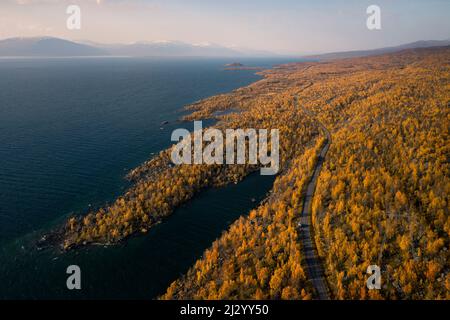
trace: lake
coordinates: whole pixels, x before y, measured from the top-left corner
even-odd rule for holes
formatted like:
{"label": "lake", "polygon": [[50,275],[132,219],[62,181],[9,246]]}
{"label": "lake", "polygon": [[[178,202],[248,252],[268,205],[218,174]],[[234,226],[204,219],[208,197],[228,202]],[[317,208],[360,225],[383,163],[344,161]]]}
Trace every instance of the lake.
{"label": "lake", "polygon": [[[185,112],[182,106],[209,96],[230,91],[261,79],[250,70],[224,71],[223,67],[231,59],[84,58],[67,59],[0,59],[0,299],[83,298],[152,299],[163,293],[168,284],[184,273],[231,223],[257,205],[252,199],[262,200],[272,185],[273,178],[254,174],[238,184],[206,191],[176,210],[172,216],[153,228],[145,235],[133,237],[123,244],[112,247],[88,247],[62,254],[50,249],[38,251],[33,244],[42,234],[61,224],[69,214],[86,212],[90,206],[100,206],[112,200],[129,186],[123,178],[127,172],[171,144],[170,137],[172,130],[181,127],[192,129],[192,123],[176,122]],[[82,290],[69,291],[66,287],[66,267],[72,264],[79,265],[82,271]],[[238,59],[246,65],[267,67],[293,61],[285,59]]]}

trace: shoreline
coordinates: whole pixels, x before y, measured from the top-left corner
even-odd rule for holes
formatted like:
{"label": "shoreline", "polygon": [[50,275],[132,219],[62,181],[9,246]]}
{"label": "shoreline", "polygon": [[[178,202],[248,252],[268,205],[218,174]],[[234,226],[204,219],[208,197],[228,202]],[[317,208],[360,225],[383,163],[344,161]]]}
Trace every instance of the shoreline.
{"label": "shoreline", "polygon": [[[167,219],[167,217],[153,221],[151,224],[145,226],[143,230],[134,232],[119,239],[112,242],[91,242],[85,241],[79,244],[66,246],[64,243],[67,233],[67,222],[73,219],[81,219],[93,211],[90,207],[83,215],[75,214],[71,214],[65,219],[66,223],[43,235],[36,243],[36,247],[40,250],[50,247],[58,248],[62,252],[75,250],[79,247],[83,247],[92,245],[99,246],[113,246],[125,242],[130,237],[139,235],[139,233],[147,233],[151,228]],[[157,152],[150,158],[134,168],[129,170],[123,178],[132,184],[126,188],[123,193],[116,198],[102,206],[99,206],[98,211],[107,208],[125,194],[129,193],[139,182],[139,178],[143,176],[147,177],[154,175],[147,172],[143,173],[138,171],[147,166],[161,154],[169,149],[164,149]],[[268,77],[265,72],[270,72],[280,65],[276,65],[269,69],[258,68],[259,72],[255,74],[263,77],[245,86],[234,89],[230,92],[206,97],[184,106],[179,111],[190,111],[190,113],[181,117],[176,120],[182,122],[191,121],[184,118],[190,116],[197,111],[191,107],[200,105],[205,101],[221,95],[230,95],[237,91],[257,85]],[[201,120],[215,119],[217,123],[223,120],[222,116],[228,115],[228,112],[235,114],[243,112],[237,108],[232,111],[228,109],[216,111],[211,117],[205,117]],[[259,168],[250,169],[249,173],[242,177],[240,181],[246,178],[248,174],[251,174]],[[218,186],[212,185],[200,189],[206,189],[223,186],[219,184]],[[193,197],[187,200],[188,202],[194,199],[201,190],[198,190]],[[180,205],[176,205],[171,211],[176,210]],[[164,168],[159,167],[160,171],[164,171]]]}

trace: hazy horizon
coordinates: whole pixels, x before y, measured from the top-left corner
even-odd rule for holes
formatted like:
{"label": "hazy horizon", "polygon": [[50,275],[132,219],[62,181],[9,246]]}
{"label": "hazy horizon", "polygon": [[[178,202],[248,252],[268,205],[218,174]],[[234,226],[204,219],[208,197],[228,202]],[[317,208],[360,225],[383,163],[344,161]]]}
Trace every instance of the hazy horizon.
{"label": "hazy horizon", "polygon": [[[224,3],[216,1],[194,0],[175,0],[171,1],[153,0],[7,0],[0,3],[0,40],[15,37],[35,37],[44,36],[60,38],[78,42],[94,42],[104,44],[124,44],[138,42],[163,41],[179,41],[192,44],[200,44],[211,43],[226,47],[233,47],[267,51],[279,54],[289,55],[370,49],[400,45],[421,40],[446,40],[450,38],[450,21],[445,17],[450,10],[450,2],[443,0],[419,1],[393,1],[340,0],[330,1],[320,0],[310,3],[301,0],[261,1],[251,0],[245,1],[231,0]],[[67,30],[66,25],[67,15],[66,8],[72,4],[80,5],[82,26],[81,30]],[[381,8],[381,30],[369,30],[366,26],[367,15],[366,8],[374,3]]]}

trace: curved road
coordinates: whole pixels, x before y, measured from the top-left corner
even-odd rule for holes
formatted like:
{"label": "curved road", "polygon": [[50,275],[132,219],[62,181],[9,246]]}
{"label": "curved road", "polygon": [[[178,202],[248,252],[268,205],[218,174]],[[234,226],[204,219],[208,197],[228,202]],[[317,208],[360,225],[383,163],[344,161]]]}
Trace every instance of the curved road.
{"label": "curved road", "polygon": [[[302,242],[303,254],[305,261],[307,274],[316,291],[317,299],[322,300],[329,300],[330,298],[329,292],[320,257],[318,255],[313,237],[312,214],[312,201],[320,172],[327,152],[331,143],[331,137],[330,133],[322,123],[318,121],[319,125],[324,131],[326,135],[326,141],[320,152],[313,174],[307,186],[306,193],[303,201],[303,205],[300,219],[301,227],[299,227],[300,241]],[[314,119],[314,115],[304,108],[301,107],[306,114]],[[298,97],[295,97],[295,103],[298,108]]]}

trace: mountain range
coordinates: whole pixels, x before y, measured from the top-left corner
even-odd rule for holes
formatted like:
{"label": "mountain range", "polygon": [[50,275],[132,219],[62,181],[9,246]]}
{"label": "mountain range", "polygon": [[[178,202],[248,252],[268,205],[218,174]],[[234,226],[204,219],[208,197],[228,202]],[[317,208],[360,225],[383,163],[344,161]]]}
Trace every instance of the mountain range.
{"label": "mountain range", "polygon": [[172,57],[191,56],[214,57],[266,56],[277,56],[273,53],[239,48],[231,48],[209,43],[191,44],[179,41],[162,41],[140,42],[129,44],[101,44],[88,41],[83,41],[75,42],[57,38],[47,37],[36,37],[34,38],[11,38],[4,40],[0,40],[0,56],[40,57],[57,57],[80,56],[121,56],[142,57],[157,56]]}
{"label": "mountain range", "polygon": [[439,47],[450,46],[450,39],[447,40],[426,40],[418,41],[397,46],[387,47],[370,50],[360,50],[341,52],[336,52],[314,55],[304,56],[303,58],[319,60],[330,60],[346,58],[361,57],[368,56],[377,55],[396,52],[403,50],[420,48]]}
{"label": "mountain range", "polygon": [[44,37],[38,37],[34,38],[11,38],[0,41],[0,56],[13,56],[36,57],[51,56],[53,57],[58,56],[62,57],[69,56],[97,56],[108,55],[108,52],[100,48],[95,47],[58,38]]}
{"label": "mountain range", "polygon": [[[235,47],[226,47],[211,43],[191,44],[179,41],[161,41],[139,42],[128,44],[101,44],[88,41],[80,41],[76,42],[52,37],[35,37],[33,38],[11,38],[0,41],[0,57],[72,57],[95,56],[115,56],[148,57],[154,56],[163,57],[187,57],[191,56],[212,57],[260,57],[279,56],[277,54],[265,51],[253,50]],[[372,50],[365,50],[341,52],[337,52],[315,55],[304,56],[300,58],[320,60],[329,60],[374,55],[399,51],[406,49],[420,48],[442,46],[450,46],[450,40],[430,40],[426,41],[419,41],[398,46],[381,48]]]}

